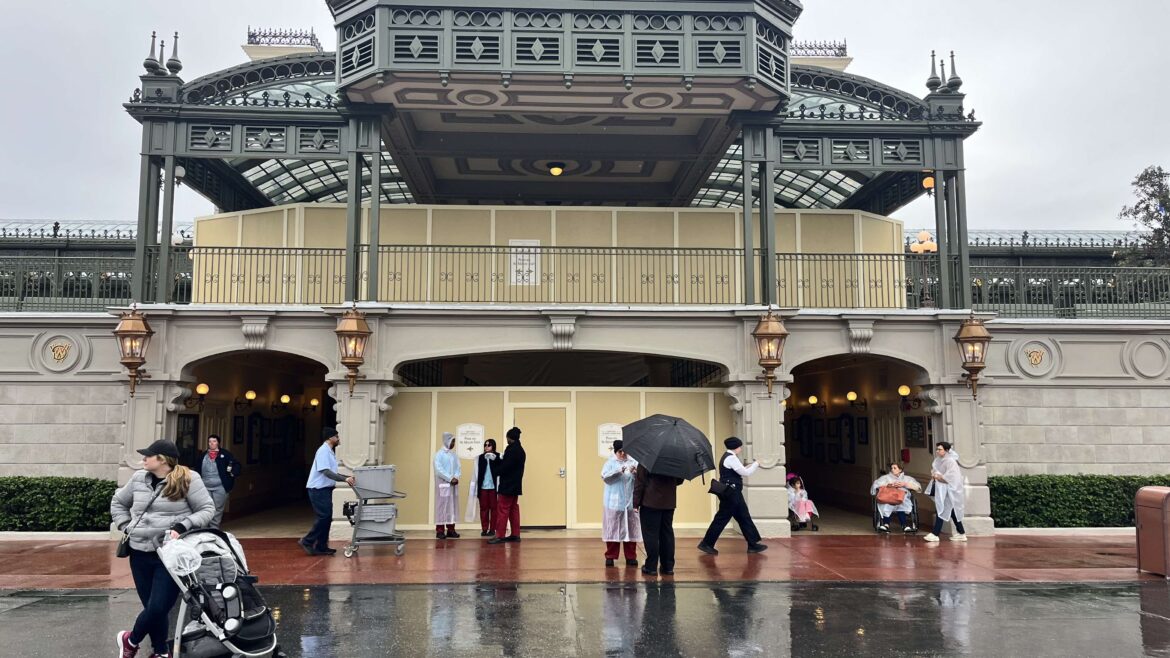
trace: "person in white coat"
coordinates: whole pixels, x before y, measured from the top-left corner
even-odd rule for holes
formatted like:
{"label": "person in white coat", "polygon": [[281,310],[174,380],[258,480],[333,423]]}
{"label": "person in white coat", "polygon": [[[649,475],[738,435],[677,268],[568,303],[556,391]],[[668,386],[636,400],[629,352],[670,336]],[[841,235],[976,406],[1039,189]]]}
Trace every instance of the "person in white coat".
{"label": "person in white coat", "polygon": [[878,532],[889,532],[890,516],[896,512],[904,532],[910,533],[916,530],[913,524],[907,521],[907,516],[913,509],[913,492],[921,491],[921,485],[913,478],[906,474],[898,462],[893,462],[889,465],[889,472],[875,480],[871,487],[871,495],[876,496],[884,487],[904,491],[903,503],[897,504],[877,503],[880,520],[878,527]]}
{"label": "person in white coat", "polygon": [[642,541],[640,517],[637,510],[633,509],[633,494],[634,476],[638,463],[623,450],[623,440],[614,440],[613,445],[613,453],[601,469],[601,477],[605,483],[603,495],[603,540],[606,544],[605,563],[607,567],[612,567],[619,554],[619,547],[623,550],[627,567],[638,566],[637,555],[637,542]]}
{"label": "person in white coat", "polygon": [[938,542],[944,522],[949,519],[954,523],[954,532],[950,537],[951,541],[966,542],[966,538],[963,523],[965,504],[965,492],[964,479],[958,461],[958,454],[949,442],[938,442],[935,451],[936,457],[932,463],[931,478],[927,493],[932,495],[936,509],[936,518],[932,532],[923,537],[926,542]]}
{"label": "person in white coat", "polygon": [[461,474],[460,460],[454,449],[455,439],[451,433],[443,432],[443,447],[434,456],[435,491],[435,519],[437,539],[459,538],[455,528],[457,519],[459,478]]}

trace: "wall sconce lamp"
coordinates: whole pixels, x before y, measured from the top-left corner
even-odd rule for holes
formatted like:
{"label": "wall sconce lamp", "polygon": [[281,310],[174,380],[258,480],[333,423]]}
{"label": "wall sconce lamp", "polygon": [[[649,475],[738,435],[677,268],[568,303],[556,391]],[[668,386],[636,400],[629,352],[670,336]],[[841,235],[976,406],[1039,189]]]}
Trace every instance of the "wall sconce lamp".
{"label": "wall sconce lamp", "polygon": [[897,391],[898,395],[904,400],[906,398],[911,394],[911,388],[907,385],[902,385],[898,386]]}
{"label": "wall sconce lamp", "polygon": [[306,415],[310,414],[315,412],[319,406],[320,402],[317,398],[310,399],[308,404],[302,407],[302,413]]}
{"label": "wall sconce lamp", "polygon": [[257,395],[254,390],[247,390],[242,398],[237,397],[234,402],[235,411],[244,411],[248,409],[252,406],[252,402],[256,399]]}
{"label": "wall sconce lamp", "polygon": [[762,379],[766,382],[769,398],[771,395],[775,378],[775,370],[782,365],[782,359],[785,342],[789,333],[786,329],[781,319],[770,310],[760,318],[752,334],[756,342],[758,354],[758,363],[764,372]]}
{"label": "wall sconce lamp", "polygon": [[210,389],[208,384],[204,383],[199,383],[194,390],[194,395],[189,396],[184,403],[187,408],[198,408],[199,412],[203,410],[207,395]]}
{"label": "wall sconce lamp", "polygon": [[128,312],[121,314],[119,322],[113,332],[115,336],[120,354],[120,362],[128,371],[130,382],[130,397],[133,398],[138,380],[150,378],[142,369],[145,363],[145,358],[151,337],[154,333],[144,315],[133,308]]}
{"label": "wall sconce lamp", "polygon": [[816,395],[810,395],[807,400],[811,411],[815,413],[817,412],[824,413],[826,412],[826,402],[820,401]]}
{"label": "wall sconce lamp", "polygon": [[986,353],[991,337],[984,324],[983,320],[976,318],[973,313],[970,317],[963,320],[954,338],[959,350],[963,368],[966,372],[963,376],[963,381],[972,392],[973,398],[977,398],[977,383],[981,372],[986,366]]}
{"label": "wall sconce lamp", "polygon": [[923,170],[921,177],[921,186],[925,189],[928,196],[933,196],[935,188],[935,172],[932,170]]}
{"label": "wall sconce lamp", "polygon": [[866,399],[858,397],[857,393],[854,391],[849,391],[845,396],[851,407],[863,410],[867,409],[868,404]]}
{"label": "wall sconce lamp", "polygon": [[547,163],[549,173],[554,177],[558,177],[563,174],[566,166],[564,162],[554,161]]}
{"label": "wall sconce lamp", "polygon": [[279,397],[279,402],[274,402],[271,406],[271,411],[274,413],[279,413],[287,411],[289,403],[291,402],[291,396],[284,394]]}
{"label": "wall sconce lamp", "polygon": [[938,253],[938,245],[934,240],[932,235],[928,230],[923,230],[918,233],[916,237],[916,242],[910,244],[909,248],[911,252],[916,254],[933,253]]}
{"label": "wall sconce lamp", "polygon": [[349,393],[352,395],[356,380],[365,376],[359,374],[359,369],[364,362],[364,355],[368,337],[372,334],[364,314],[354,308],[349,310],[339,318],[335,331],[339,341],[340,363],[348,369],[347,377],[349,388]]}

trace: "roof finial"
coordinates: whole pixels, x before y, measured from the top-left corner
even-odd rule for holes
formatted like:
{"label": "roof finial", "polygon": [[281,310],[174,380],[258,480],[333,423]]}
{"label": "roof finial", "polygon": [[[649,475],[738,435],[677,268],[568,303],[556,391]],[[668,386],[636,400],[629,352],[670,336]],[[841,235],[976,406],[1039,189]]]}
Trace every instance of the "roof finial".
{"label": "roof finial", "polygon": [[159,50],[157,60],[158,64],[159,62],[158,70],[159,74],[163,72],[163,68],[161,63],[164,61],[165,51],[165,40],[159,40]]}
{"label": "roof finial", "polygon": [[158,59],[155,58],[156,36],[156,32],[152,31],[151,42],[150,49],[147,58],[144,59],[143,64],[144,67],[149,74],[154,74],[158,72],[160,68]]}
{"label": "roof finial", "polygon": [[929,77],[926,82],[926,86],[932,94],[942,85],[942,79],[938,76],[935,61],[936,53],[933,49],[931,52],[931,72]]}
{"label": "roof finial", "polygon": [[172,52],[171,56],[166,63],[166,67],[171,74],[172,75],[177,75],[181,71],[183,67],[178,55],[177,49],[178,33],[175,31],[172,46]]}
{"label": "roof finial", "polygon": [[947,81],[946,85],[949,90],[953,92],[958,92],[963,83],[962,79],[958,76],[954,60],[954,52],[950,50],[951,74]]}

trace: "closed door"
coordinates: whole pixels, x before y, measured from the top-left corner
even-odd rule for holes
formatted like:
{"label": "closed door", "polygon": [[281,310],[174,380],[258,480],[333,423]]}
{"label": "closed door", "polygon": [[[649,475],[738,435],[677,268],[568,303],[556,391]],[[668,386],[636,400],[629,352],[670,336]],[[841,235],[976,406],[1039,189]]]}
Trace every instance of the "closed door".
{"label": "closed door", "polygon": [[521,527],[564,527],[567,523],[567,479],[566,474],[567,408],[542,408],[516,407],[513,411],[514,424],[522,430],[521,440],[526,454],[526,463],[523,485],[524,494],[521,498]]}

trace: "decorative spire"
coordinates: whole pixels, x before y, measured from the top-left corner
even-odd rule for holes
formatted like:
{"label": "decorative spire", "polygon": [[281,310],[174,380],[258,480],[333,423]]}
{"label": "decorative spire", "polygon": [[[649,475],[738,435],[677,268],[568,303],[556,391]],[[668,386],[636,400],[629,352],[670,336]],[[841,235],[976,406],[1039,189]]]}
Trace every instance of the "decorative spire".
{"label": "decorative spire", "polygon": [[963,83],[962,79],[958,76],[954,59],[954,52],[950,51],[951,70],[951,74],[946,83],[947,89],[953,92],[958,92]]}
{"label": "decorative spire", "polygon": [[144,59],[143,64],[144,67],[149,74],[156,74],[160,69],[159,60],[155,58],[156,36],[156,32],[152,31],[150,49],[147,58]]}
{"label": "decorative spire", "polygon": [[178,55],[177,49],[178,33],[175,31],[172,46],[172,52],[171,56],[166,63],[166,67],[171,74],[172,75],[177,75],[181,71],[183,67]]}
{"label": "decorative spire", "polygon": [[936,92],[942,84],[942,79],[938,76],[935,61],[936,53],[932,49],[931,54],[931,72],[929,77],[926,82],[926,86],[929,90],[932,93]]}
{"label": "decorative spire", "polygon": [[157,60],[158,64],[158,68],[157,73],[164,74],[164,69],[161,63],[164,61],[165,51],[165,40],[159,40],[159,50]]}

